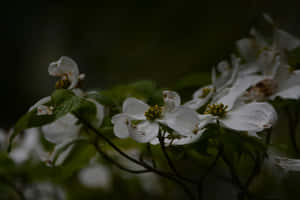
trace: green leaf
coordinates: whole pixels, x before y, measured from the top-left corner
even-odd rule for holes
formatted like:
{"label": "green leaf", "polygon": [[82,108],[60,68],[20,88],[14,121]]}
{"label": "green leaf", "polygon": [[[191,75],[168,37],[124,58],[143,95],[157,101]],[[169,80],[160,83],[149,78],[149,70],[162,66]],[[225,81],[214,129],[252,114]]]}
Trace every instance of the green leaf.
{"label": "green leaf", "polygon": [[144,101],[151,105],[155,105],[156,104],[161,105],[163,101],[162,95],[162,91],[161,90],[156,88],[156,84],[152,81],[139,81],[134,83],[125,85],[119,85],[112,88],[108,90],[103,90],[97,93],[93,93],[88,95],[88,97],[90,97],[94,99],[104,105],[105,105],[110,108],[110,114],[113,115],[117,113],[121,112],[123,102],[126,98],[130,97],[134,97]]}
{"label": "green leaf", "polygon": [[8,150],[9,152],[11,149],[13,140],[17,135],[19,133],[26,129],[36,127],[40,127],[50,123],[69,113],[79,116],[83,119],[92,123],[96,121],[96,108],[95,104],[81,97],[75,95],[72,91],[63,89],[58,90],[54,91],[51,97],[51,101],[46,105],[55,107],[52,115],[37,115],[37,109],[34,109],[21,117],[16,124],[12,135],[10,138]]}
{"label": "green leaf", "polygon": [[55,116],[53,115],[37,115],[37,109],[35,109],[31,111],[22,116],[17,122],[14,128],[14,131],[9,140],[8,151],[9,152],[11,151],[12,143],[14,138],[21,132],[26,129],[34,127],[39,127],[46,124],[53,122],[55,120]]}
{"label": "green leaf", "polygon": [[57,167],[61,169],[60,174],[60,179],[63,180],[71,176],[76,172],[81,169],[88,164],[91,158],[95,156],[96,152],[95,148],[88,142],[85,140],[81,140],[76,142],[76,144],[72,150],[67,158],[62,165],[62,166]]}
{"label": "green leaf", "polygon": [[211,72],[202,72],[200,73],[192,74],[185,77],[178,81],[175,87],[178,90],[180,90],[191,87],[199,87],[210,84],[211,82]]}

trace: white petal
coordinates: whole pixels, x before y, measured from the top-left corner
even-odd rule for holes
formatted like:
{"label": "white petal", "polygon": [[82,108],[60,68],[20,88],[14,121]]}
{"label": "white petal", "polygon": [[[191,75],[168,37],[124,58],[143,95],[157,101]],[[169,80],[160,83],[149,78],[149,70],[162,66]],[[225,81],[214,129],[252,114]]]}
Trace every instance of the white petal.
{"label": "white petal", "polygon": [[232,87],[232,89],[231,87],[228,93],[227,93],[221,98],[216,102],[217,104],[222,103],[225,105],[227,105],[229,110],[233,107],[235,102],[236,102],[237,98],[241,96],[249,87],[253,86],[264,79],[266,77],[262,76],[254,75],[251,75],[247,76],[238,78]]}
{"label": "white petal", "polygon": [[220,71],[221,75],[213,81],[213,84],[217,91],[224,86],[225,83],[230,79],[232,70],[230,69],[229,64],[227,61],[221,61],[219,64],[218,62],[217,69],[219,73]]}
{"label": "white petal", "polygon": [[249,132],[248,130],[247,135],[261,139],[262,138],[258,136],[256,132],[250,131]]}
{"label": "white petal", "polygon": [[90,98],[87,98],[87,100],[95,104],[96,108],[96,117],[97,119],[95,123],[93,123],[94,126],[98,128],[101,126],[104,116],[104,106],[99,103],[95,100]]}
{"label": "white petal", "polygon": [[[69,155],[74,146],[73,141],[66,141],[66,142],[56,145],[53,151],[47,159],[47,160],[44,161],[49,164],[51,165],[49,166],[58,166],[63,164],[63,163]],[[61,153],[62,149],[64,149],[63,152],[62,151]]]}
{"label": "white petal", "polygon": [[37,130],[35,129],[29,129],[27,130],[26,130],[24,138],[21,140],[19,145],[15,148],[14,148],[10,154],[10,157],[17,163],[21,163],[29,159],[29,158],[34,156],[38,157],[38,161],[40,159],[39,154],[40,154],[42,150],[40,145],[39,142],[39,134]]}
{"label": "white petal", "polygon": [[244,59],[248,62],[253,62],[257,57],[257,51],[259,47],[256,45],[255,40],[249,38],[245,38],[240,40],[237,42],[237,47],[239,52]]}
{"label": "white petal", "polygon": [[43,105],[51,101],[51,96],[46,96],[48,97],[45,97],[41,99],[28,109],[30,110],[28,111],[31,111],[39,106]]}
{"label": "white petal", "polygon": [[85,186],[91,188],[100,188],[107,189],[110,187],[112,179],[112,176],[110,171],[106,166],[98,164],[93,164],[81,170],[78,175],[79,181]]}
{"label": "white petal", "polygon": [[149,142],[155,138],[156,137],[157,137],[159,129],[159,125],[158,124],[154,122],[145,121],[133,126],[131,126],[129,130],[130,132],[130,136],[135,140],[138,142],[145,143]]}
{"label": "white petal", "polygon": [[73,90],[72,88],[72,92],[77,96],[80,97],[84,97],[86,94],[82,89],[78,88],[74,88]]}
{"label": "white petal", "polygon": [[129,137],[130,134],[129,133],[128,126],[130,125],[129,123],[129,119],[127,115],[122,113],[123,114],[118,114],[112,117],[112,122],[114,125],[114,133],[117,137],[121,138],[125,138]]}
{"label": "white petal", "polygon": [[280,29],[276,29],[275,33],[275,37],[274,39],[277,47],[283,50],[285,49],[290,51],[300,46],[300,41],[299,39],[284,31]]}
{"label": "white petal", "polygon": [[259,132],[265,129],[265,128],[269,128],[274,124],[277,119],[277,114],[273,107],[270,104],[266,103],[262,103],[255,102],[243,105],[242,105],[227,113],[226,117],[221,119],[220,118],[220,123],[227,128],[232,129],[238,131],[242,131]]}
{"label": "white petal", "polygon": [[[291,73],[293,74],[286,74],[287,72],[285,73],[286,75],[281,78],[282,79],[277,78],[278,80],[279,87],[276,94],[275,94],[270,98],[272,99],[276,97],[276,96],[280,96],[281,98],[288,99],[298,99],[300,96],[300,71],[298,70],[295,71]],[[289,77],[288,78],[284,80],[284,78],[288,76],[289,75]],[[287,70],[287,66],[283,69]],[[283,72],[282,74],[284,74]]]}
{"label": "white petal", "polygon": [[217,118],[218,117],[208,114],[199,114],[198,117],[200,121],[199,122],[198,128],[201,130],[207,125],[213,123],[215,123]]}
{"label": "white petal", "polygon": [[233,68],[231,72],[230,71],[230,76],[228,80],[225,81],[227,82],[225,82],[219,87],[215,86],[217,90],[216,91],[217,93],[227,88],[232,86],[232,85],[235,81],[237,77],[239,71],[240,65],[240,63],[241,59],[236,57],[237,56],[233,55],[231,56]]}
{"label": "white petal", "polygon": [[164,107],[165,111],[170,112],[175,109],[181,104],[181,100],[180,97],[177,92],[166,90],[164,90],[163,93],[164,103]]}
{"label": "white petal", "polygon": [[272,96],[271,95],[271,99],[273,99],[278,96],[284,99],[299,99],[300,95],[300,85],[296,86],[295,86],[288,89],[285,89],[276,93]]}
{"label": "white petal", "polygon": [[198,114],[193,110],[185,107],[181,106],[174,112],[170,113],[166,113],[163,119],[158,121],[165,124],[180,134],[185,136],[194,134],[193,132],[198,128],[199,122]]}
{"label": "white petal", "polygon": [[76,125],[77,119],[76,117],[71,114],[67,114],[53,122],[42,127],[42,130],[46,139],[51,142],[57,144],[63,143],[74,139],[77,138],[80,130],[80,125]]}
{"label": "white petal", "polygon": [[[193,98],[192,100],[185,103],[184,106],[185,106],[194,110],[196,110],[198,109],[208,102],[208,101],[212,96],[214,92],[214,89],[212,85],[208,85],[208,86],[203,87],[199,89],[193,94]],[[203,98],[201,97],[203,93],[203,89],[205,89],[206,88],[210,88],[210,92],[204,97]]]}
{"label": "white petal", "polygon": [[286,171],[292,171],[299,172],[300,170],[300,159],[290,159],[286,157],[274,156],[273,158],[275,162],[274,163],[278,166]]}
{"label": "white petal", "polygon": [[268,46],[269,46],[267,42],[266,43],[265,39],[262,34],[259,33],[255,28],[251,28],[250,33],[251,35],[255,37],[255,40],[257,44],[261,48]]}
{"label": "white petal", "polygon": [[275,74],[277,69],[280,64],[280,57],[278,56],[277,55],[278,52],[274,50],[264,50],[259,54],[258,61],[257,59],[258,64],[262,69],[263,75],[273,77]]}
{"label": "white petal", "polygon": [[271,16],[265,13],[263,13],[263,16],[266,21],[271,24],[274,25],[274,22]]}
{"label": "white petal", "polygon": [[64,56],[62,56],[58,61],[50,63],[49,68],[48,66],[48,71],[51,76],[58,76],[60,77],[66,75],[69,79],[71,83],[71,85],[69,86],[69,90],[70,89],[74,88],[77,84],[79,79],[79,70],[77,65],[75,61],[68,57]]}
{"label": "white petal", "polygon": [[289,77],[284,80],[281,80],[281,82],[278,82],[279,86],[278,90],[280,91],[281,90],[288,89],[292,87],[299,86],[300,84],[300,70],[297,70],[289,74]]}
{"label": "white petal", "polygon": [[[280,88],[284,88],[285,86],[285,84],[290,77],[291,77],[290,66],[286,64],[281,64],[277,69],[275,74],[274,78],[273,78],[276,83],[277,83],[279,88],[278,88],[280,91]],[[291,87],[289,86],[291,85],[287,85],[287,88]],[[300,80],[299,83],[300,85]]]}
{"label": "white petal", "polygon": [[149,106],[145,103],[142,101],[135,98],[129,97],[131,98],[128,98],[124,101],[122,109],[124,113],[128,114],[129,116],[139,120],[146,120],[145,113],[149,108]]}

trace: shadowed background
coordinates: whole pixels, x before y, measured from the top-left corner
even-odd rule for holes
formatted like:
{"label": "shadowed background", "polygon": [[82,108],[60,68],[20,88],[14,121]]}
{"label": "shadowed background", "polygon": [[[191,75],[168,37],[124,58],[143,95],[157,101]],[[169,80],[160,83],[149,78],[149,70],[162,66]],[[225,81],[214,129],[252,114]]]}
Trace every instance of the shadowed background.
{"label": "shadowed background", "polygon": [[282,28],[295,35],[300,37],[299,14],[300,3],[296,1],[260,1],[256,0],[240,1],[236,0],[222,1],[182,1],[178,0],[168,1],[97,1],[97,3],[82,2],[62,3],[42,3],[24,2],[6,7],[3,13],[2,40],[2,48],[4,52],[1,64],[1,112],[0,127],[11,127],[17,119],[22,114],[41,97],[49,95],[53,89],[55,79],[49,76],[47,70],[48,64],[63,55],[69,56],[77,62],[81,71],[87,75],[85,83],[86,88],[108,88],[116,84],[132,82],[136,80],[147,79],[155,80],[162,87],[172,86],[185,75],[203,71],[208,71],[221,60],[228,57],[235,45],[235,41],[247,35],[251,26],[263,12],[269,13]]}

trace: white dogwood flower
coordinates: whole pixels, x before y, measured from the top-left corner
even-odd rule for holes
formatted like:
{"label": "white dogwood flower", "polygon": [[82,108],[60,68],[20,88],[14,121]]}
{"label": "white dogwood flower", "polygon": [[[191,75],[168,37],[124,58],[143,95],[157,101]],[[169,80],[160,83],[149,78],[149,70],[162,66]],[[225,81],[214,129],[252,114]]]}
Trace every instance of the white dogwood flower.
{"label": "white dogwood flower", "polygon": [[175,131],[179,134],[185,136],[189,136],[195,134],[200,131],[198,128],[199,120],[196,112],[186,107],[180,106],[180,96],[176,92],[170,91],[163,91],[164,101],[164,106],[157,106],[159,105],[150,106],[142,101],[135,98],[128,98],[124,101],[122,110],[124,111],[120,114],[115,115],[112,119],[112,123],[114,124],[114,132],[117,137],[121,138],[125,138],[130,137],[137,141],[142,143],[149,142],[154,139],[158,136],[160,124],[164,124]]}
{"label": "white dogwood flower", "polygon": [[[45,125],[41,127],[45,138],[49,141],[55,144],[60,144],[74,140],[74,139],[78,138],[81,127],[81,125],[77,124],[78,119],[77,119],[73,114],[69,113],[49,124]],[[29,109],[29,111],[33,110],[33,109],[37,108],[37,115],[47,115],[52,114],[52,112],[50,113],[46,111],[55,109],[46,105],[51,99],[50,95],[49,97],[45,97],[40,100]],[[92,122],[91,122],[93,126],[97,127],[97,128],[101,126],[103,118],[104,118],[104,107],[96,101],[95,100],[90,98],[86,98],[86,100],[92,102],[96,107],[96,120]],[[78,92],[75,94],[83,94],[82,92],[78,93]]]}
{"label": "white dogwood flower", "polygon": [[244,94],[244,98],[247,100],[255,100],[259,101],[271,99],[272,100],[278,96],[284,99],[298,99],[300,96],[300,70],[291,70],[291,67],[289,65],[280,63],[279,59],[277,64],[276,71],[272,75],[268,75],[264,74],[260,76],[262,81],[257,82],[249,81],[245,79],[243,80],[244,84],[251,85]]}
{"label": "white dogwood flower", "polygon": [[267,128],[269,128],[276,122],[277,118],[277,113],[271,105],[267,103],[253,102],[246,104],[242,102],[235,100],[239,97],[237,95],[235,99],[229,98],[226,94],[224,97],[219,99],[217,103],[212,104],[208,105],[206,109],[205,114],[209,116],[214,116],[216,121],[219,121],[220,125],[232,130],[241,131],[246,131],[252,134],[255,132],[259,132]]}
{"label": "white dogwood flower", "polygon": [[110,188],[112,181],[112,173],[110,169],[103,164],[102,164],[98,162],[94,159],[92,159],[89,164],[89,165],[80,170],[80,172],[78,174],[78,178],[81,184],[82,184],[86,187],[91,188],[99,188],[107,190]]}
{"label": "white dogwood flower", "polygon": [[59,60],[51,63],[50,64],[48,68],[48,71],[51,76],[56,76],[61,78],[56,84],[56,88],[59,88],[72,89],[77,87],[80,80],[84,79],[85,75],[84,74],[80,74],[79,71],[78,67],[75,61],[68,57],[64,56],[62,56]]}
{"label": "white dogwood flower", "polygon": [[[176,132],[172,132],[172,134],[171,134],[167,132],[163,135],[162,134],[164,144],[167,146],[174,145],[183,145],[190,144],[195,142],[201,137],[203,132],[206,130],[205,127],[206,125],[214,122],[216,117],[203,115],[198,115],[199,120],[198,127],[193,131],[196,131],[195,134],[185,136],[181,135]],[[160,141],[158,137],[151,141],[151,144],[155,145],[160,144]]]}
{"label": "white dogwood flower", "polygon": [[10,156],[17,164],[22,163],[29,160],[30,159],[34,161],[38,161],[43,160],[47,157],[47,152],[44,150],[40,141],[40,134],[37,128],[30,128],[32,129],[27,129],[25,132],[24,137],[19,136],[17,139],[16,146],[9,154]]}
{"label": "white dogwood flower", "polygon": [[[242,39],[237,42],[237,47],[239,52],[242,57],[246,62],[243,66],[244,70],[249,73],[262,72],[265,74],[272,74],[273,71],[276,64],[276,57],[280,55],[280,61],[285,64],[287,63],[287,58],[286,53],[300,46],[300,40],[288,33],[276,27],[273,21],[268,15],[264,15],[266,21],[272,25],[273,29],[271,38],[268,38],[267,38],[254,28],[251,29],[250,34],[255,38],[246,38]],[[271,39],[271,44],[269,41]]]}
{"label": "white dogwood flower", "polygon": [[240,59],[236,58],[233,54],[232,57],[232,68],[229,67],[229,63],[225,61],[220,62],[217,67],[218,71],[222,74],[217,78],[215,68],[212,69],[212,84],[210,85],[205,86],[197,90],[193,95],[193,99],[185,103],[184,106],[188,107],[192,109],[196,110],[203,106],[204,105],[212,98],[218,98],[218,96],[222,94],[228,90],[228,88],[232,86],[232,85],[235,81],[237,77],[240,64]]}

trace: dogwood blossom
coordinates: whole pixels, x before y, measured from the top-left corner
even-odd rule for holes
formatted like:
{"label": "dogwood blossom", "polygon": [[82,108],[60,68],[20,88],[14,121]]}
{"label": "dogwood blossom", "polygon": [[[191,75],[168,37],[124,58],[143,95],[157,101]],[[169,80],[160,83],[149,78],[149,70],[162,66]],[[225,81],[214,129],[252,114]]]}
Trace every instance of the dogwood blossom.
{"label": "dogwood blossom", "polygon": [[132,137],[135,141],[146,143],[144,142],[149,142],[157,137],[160,129],[160,124],[167,126],[177,132],[181,135],[186,136],[196,134],[201,131],[198,127],[199,123],[199,120],[196,112],[186,107],[180,106],[180,96],[176,92],[172,91],[163,91],[164,101],[164,106],[157,106],[159,105],[150,106],[140,100],[131,97],[126,99],[123,104],[122,113],[114,116],[113,115],[112,122],[114,125],[114,132],[117,137],[122,138]]}
{"label": "dogwood blossom", "polygon": [[287,58],[287,52],[292,50],[300,46],[300,40],[286,32],[276,27],[268,17],[267,20],[270,24],[274,25],[273,35],[271,44],[269,44],[262,34],[259,33],[256,29],[252,29],[251,32],[255,39],[247,38],[241,40],[236,44],[241,55],[246,61],[243,65],[249,71],[248,75],[254,76],[253,75],[258,72],[262,74],[260,81],[255,80],[244,80],[243,83],[249,87],[245,93],[244,98],[249,101],[254,100],[262,101],[264,100],[273,99],[278,96],[285,99],[298,99],[300,96],[300,70],[294,70],[293,67],[288,65]]}
{"label": "dogwood blossom", "polygon": [[240,101],[235,100],[239,98],[236,95],[236,99],[229,98],[226,94],[223,98],[221,98],[216,102],[207,106],[205,113],[208,117],[215,117],[215,121],[219,121],[220,125],[232,130],[241,131],[246,131],[251,134],[254,132],[259,132],[267,128],[269,128],[276,122],[277,118],[277,114],[273,107],[269,104],[264,102],[253,102],[246,104]]}
{"label": "dogwood blossom", "polygon": [[[286,53],[300,46],[300,40],[283,30],[279,29],[273,21],[268,15],[264,15],[265,20],[270,23],[273,28],[273,33],[271,38],[267,38],[257,30],[254,28],[251,29],[250,34],[255,38],[246,38],[242,39],[237,42],[237,47],[239,52],[244,60],[246,61],[243,66],[249,73],[262,72],[266,75],[272,74],[274,69],[274,65],[276,65],[276,57],[280,55],[280,60],[282,63],[287,64],[287,58]],[[270,41],[271,39],[271,45]]]}
{"label": "dogwood blossom", "polygon": [[36,161],[45,160],[47,156],[47,153],[43,148],[40,142],[40,134],[37,128],[32,128],[27,130],[26,129],[24,136],[22,137],[17,138],[16,146],[10,153],[10,158],[15,161],[15,163],[19,164],[29,160],[30,159],[34,161]]}
{"label": "dogwood blossom", "polygon": [[78,178],[81,184],[82,184],[86,187],[91,188],[101,188],[106,190],[109,189],[112,183],[112,173],[110,169],[103,164],[100,163],[96,161],[96,159],[95,158],[90,161],[89,165],[79,171]]}
{"label": "dogwood blossom", "polygon": [[75,88],[78,86],[79,82],[85,78],[85,74],[80,74],[79,71],[78,67],[75,61],[68,57],[64,56],[62,56],[59,60],[51,63],[50,64],[48,68],[48,71],[51,76],[56,76],[61,78],[56,84],[56,88],[60,88],[71,89]]}
{"label": "dogwood blossom", "polygon": [[212,69],[212,84],[210,85],[205,86],[197,90],[193,95],[193,99],[185,103],[184,106],[188,107],[192,109],[196,110],[203,106],[204,105],[212,98],[218,98],[219,95],[227,91],[228,88],[233,84],[237,77],[240,63],[240,59],[236,58],[236,56],[232,55],[232,68],[229,67],[229,63],[225,61],[222,61],[218,64],[217,69],[221,74],[217,79],[215,68]]}

